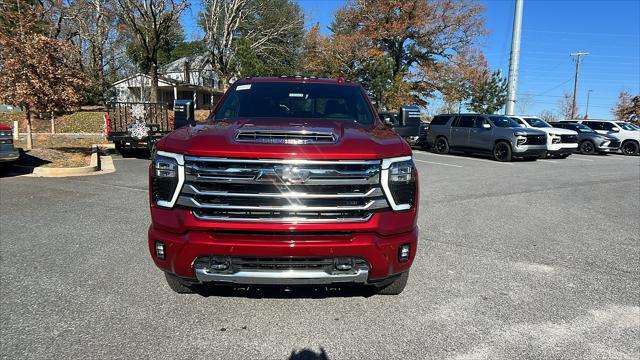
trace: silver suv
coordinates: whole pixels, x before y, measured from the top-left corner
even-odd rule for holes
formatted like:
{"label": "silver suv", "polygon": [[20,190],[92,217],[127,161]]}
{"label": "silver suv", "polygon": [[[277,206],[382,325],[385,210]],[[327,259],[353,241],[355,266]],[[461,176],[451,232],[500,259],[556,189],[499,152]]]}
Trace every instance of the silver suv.
{"label": "silver suv", "polygon": [[440,154],[445,154],[451,151],[461,151],[465,153],[490,153],[498,161],[510,161],[514,157],[536,159],[546,153],[547,134],[539,129],[523,128],[511,118],[501,115],[469,114],[447,114],[435,116],[430,124],[426,141],[433,151]]}

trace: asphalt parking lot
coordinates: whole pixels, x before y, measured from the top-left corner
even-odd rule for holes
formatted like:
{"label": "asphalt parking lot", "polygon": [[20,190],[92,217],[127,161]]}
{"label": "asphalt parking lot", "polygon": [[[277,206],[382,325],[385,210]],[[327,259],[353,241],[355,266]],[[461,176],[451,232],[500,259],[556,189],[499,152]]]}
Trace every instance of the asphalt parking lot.
{"label": "asphalt parking lot", "polygon": [[108,175],[53,179],[7,176],[0,179],[0,330],[0,356],[8,359],[29,358],[342,359],[348,358],[461,359],[635,359],[640,358],[640,158],[617,155],[599,156],[574,155],[565,160],[501,163],[484,158],[414,152],[421,177],[421,240],[407,289],[399,296],[367,296],[356,289],[239,288],[202,295],[177,295],[168,288],[161,272],[153,264],[147,250],[146,230],[149,223],[147,185],[147,159],[115,158],[116,172]]}

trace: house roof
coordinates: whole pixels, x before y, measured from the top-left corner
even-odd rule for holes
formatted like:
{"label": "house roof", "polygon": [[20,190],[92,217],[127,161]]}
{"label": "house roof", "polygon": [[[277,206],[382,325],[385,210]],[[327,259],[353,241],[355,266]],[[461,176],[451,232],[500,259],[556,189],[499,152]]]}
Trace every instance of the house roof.
{"label": "house roof", "polygon": [[166,73],[183,72],[186,61],[189,63],[189,67],[191,71],[198,70],[210,70],[211,68],[207,56],[203,55],[195,55],[197,56],[185,57],[181,58],[163,66],[161,69],[161,73]]}
{"label": "house roof", "polygon": [[[150,76],[146,74],[142,73],[138,73],[131,75],[115,82],[110,85],[114,86],[123,82],[124,82],[140,77],[144,77],[150,80]],[[166,77],[160,75],[159,74],[158,79],[159,84],[164,82],[165,84],[170,86],[177,85],[181,84],[182,82]]]}

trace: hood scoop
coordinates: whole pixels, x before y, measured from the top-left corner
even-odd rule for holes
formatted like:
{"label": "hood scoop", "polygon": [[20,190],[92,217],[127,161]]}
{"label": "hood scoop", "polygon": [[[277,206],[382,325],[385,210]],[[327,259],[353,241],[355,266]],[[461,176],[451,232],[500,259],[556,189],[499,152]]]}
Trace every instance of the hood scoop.
{"label": "hood scoop", "polygon": [[338,135],[328,129],[289,130],[263,129],[241,129],[236,132],[235,140],[239,142],[267,143],[274,144],[332,144],[338,142]]}

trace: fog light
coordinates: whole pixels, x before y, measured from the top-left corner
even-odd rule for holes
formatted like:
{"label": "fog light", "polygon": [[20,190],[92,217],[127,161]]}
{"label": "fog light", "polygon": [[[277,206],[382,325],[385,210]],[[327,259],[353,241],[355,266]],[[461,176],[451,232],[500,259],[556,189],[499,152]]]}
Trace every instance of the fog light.
{"label": "fog light", "polygon": [[159,259],[164,260],[165,258],[165,247],[163,242],[159,241],[155,241],[155,247],[156,257]]}
{"label": "fog light", "polygon": [[353,267],[353,259],[351,258],[336,258],[334,261],[334,265],[336,269],[340,271],[344,271],[351,270]]}
{"label": "fog light", "polygon": [[408,261],[410,256],[410,244],[403,244],[405,245],[401,245],[399,249],[399,261],[401,262]]}
{"label": "fog light", "polygon": [[229,268],[229,261],[225,258],[221,258],[213,257],[212,256],[211,261],[209,266],[211,270],[225,270]]}

